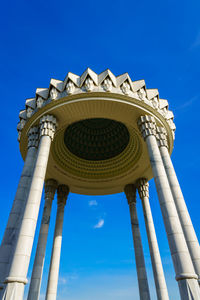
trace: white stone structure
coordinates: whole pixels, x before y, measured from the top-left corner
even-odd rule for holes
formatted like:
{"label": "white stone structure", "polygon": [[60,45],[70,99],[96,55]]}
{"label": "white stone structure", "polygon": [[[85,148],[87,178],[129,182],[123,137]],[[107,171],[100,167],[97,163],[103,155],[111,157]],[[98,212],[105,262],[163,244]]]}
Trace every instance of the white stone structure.
{"label": "white stone structure", "polygon": [[147,180],[142,178],[137,181],[137,186],[140,198],[141,198],[142,202],[145,222],[147,233],[149,245],[152,264],[157,295],[158,300],[169,300],[168,292],[163,269],[159,250],[155,229],[149,201],[149,185],[147,181]]}
{"label": "white stone structure", "polygon": [[28,298],[28,300],[39,300],[41,281],[42,279],[44,262],[46,250],[46,246],[49,227],[51,211],[52,203],[56,190],[57,186],[57,182],[52,179],[50,179],[45,182],[45,202],[42,219],[37,247],[34,264],[32,274],[29,291]]}
{"label": "white stone structure", "polygon": [[28,136],[28,149],[21,176],[18,186],[12,209],[9,217],[7,225],[2,242],[0,248],[0,277],[1,285],[0,298],[2,295],[2,291],[4,288],[4,279],[8,276],[10,269],[10,265],[13,258],[14,251],[19,232],[19,228],[20,228],[25,207],[30,186],[36,159],[38,142],[38,127],[34,127],[29,130]]}
{"label": "white stone structure", "polygon": [[157,142],[156,135],[156,123],[154,117],[150,116],[143,116],[138,119],[138,124],[142,134],[146,142],[153,173],[158,195],[159,200],[164,222],[166,232],[173,261],[176,274],[176,279],[179,283],[180,293],[182,299],[200,299],[200,289],[198,283],[198,277],[195,273],[191,258],[188,249],[183,232],[173,198],[163,163]]}
{"label": "white stone structure", "polygon": [[58,204],[55,228],[53,246],[52,251],[51,262],[49,272],[48,282],[46,296],[46,300],[56,300],[57,292],[58,277],[59,273],[60,257],[61,253],[62,235],[63,226],[64,214],[64,210],[67,198],[69,192],[69,188],[65,185],[59,185],[58,187],[57,194]]}
{"label": "white stone structure", "polygon": [[146,270],[143,251],[141,238],[140,233],[139,224],[137,215],[136,204],[136,188],[134,185],[128,184],[130,185],[126,185],[124,190],[128,201],[130,213],[131,223],[133,238],[134,245],[135,255],[136,264],[138,281],[140,297],[141,300],[150,300],[150,295],[148,283]]}
{"label": "white stone structure", "polygon": [[200,248],[195,231],[192,224],[188,210],[177,178],[170,156],[168,151],[168,147],[166,130],[162,127],[157,127],[157,134],[158,144],[163,162],[166,172],[173,196],[179,217],[185,237],[186,241],[191,257],[195,271],[198,276],[198,280],[200,285]]}
{"label": "white stone structure", "polygon": [[140,296],[140,300],[149,300],[150,296],[136,208],[136,189],[138,190],[142,203],[157,295],[158,300],[168,300],[169,298],[149,201],[148,181],[154,177],[172,258],[180,292],[181,300],[200,300],[200,290],[198,282],[200,278],[200,252],[199,245],[172,163],[170,157],[173,149],[175,126],[173,120],[173,113],[168,110],[168,101],[160,98],[157,89],[147,89],[144,80],[131,81],[130,76],[126,73],[116,77],[109,69],[98,75],[89,68],[80,76],[69,72],[64,81],[52,79],[49,88],[41,88],[36,90],[35,98],[26,99],[25,108],[19,115],[20,120],[17,126],[21,154],[25,162],[13,205],[3,239],[0,248],[0,298],[6,300],[23,300],[24,287],[27,282],[27,275],[32,249],[44,182],[45,182],[45,204],[29,291],[28,300],[39,300],[52,202],[57,188],[58,204],[50,269],[46,294],[46,300],[55,300],[57,293],[64,213],[64,209],[69,191],[80,194],[95,195],[103,195],[125,191],[129,205]]}

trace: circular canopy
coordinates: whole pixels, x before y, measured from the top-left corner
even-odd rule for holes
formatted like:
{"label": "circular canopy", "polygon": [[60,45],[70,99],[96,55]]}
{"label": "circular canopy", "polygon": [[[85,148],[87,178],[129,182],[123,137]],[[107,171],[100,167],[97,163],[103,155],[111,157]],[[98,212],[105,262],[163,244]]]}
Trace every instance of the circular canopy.
{"label": "circular canopy", "polygon": [[168,110],[168,101],[160,98],[157,90],[147,89],[144,80],[132,82],[127,73],[116,77],[108,70],[99,75],[88,69],[80,76],[69,73],[64,81],[52,80],[48,89],[37,89],[35,98],[27,99],[26,104],[26,109],[20,112],[20,122],[18,126],[20,149],[23,158],[25,159],[27,150],[27,133],[32,126],[38,125],[41,117],[48,114],[55,116],[58,122],[58,126],[51,147],[46,175],[46,179],[53,178],[60,184],[67,184],[72,192],[90,195],[100,195],[121,192],[126,184],[133,183],[139,178],[152,179],[152,173],[146,145],[141,135],[137,125],[138,118],[143,115],[149,115],[154,116],[158,126],[163,126],[166,130],[168,135],[169,151],[172,152],[175,126],[173,122],[173,113]]}

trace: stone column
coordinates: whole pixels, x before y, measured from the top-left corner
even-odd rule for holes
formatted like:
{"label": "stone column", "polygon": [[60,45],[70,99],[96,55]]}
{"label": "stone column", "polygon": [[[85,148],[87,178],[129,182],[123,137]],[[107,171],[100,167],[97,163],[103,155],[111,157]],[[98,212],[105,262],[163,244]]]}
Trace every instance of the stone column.
{"label": "stone column", "polygon": [[149,200],[149,185],[147,180],[145,179],[139,179],[137,182],[137,186],[138,192],[142,202],[143,209],[146,228],[149,245],[152,265],[153,269],[154,279],[156,287],[157,299],[160,300],[169,300],[168,292],[163,269],[157,239],[152,215]]}
{"label": "stone column", "polygon": [[43,116],[40,120],[40,139],[38,151],[34,170],[31,184],[28,197],[22,222],[19,232],[19,234],[9,275],[6,280],[6,288],[3,296],[3,300],[22,300],[24,292],[24,286],[27,282],[26,278],[30,259],[37,221],[43,187],[46,171],[50,148],[52,139],[53,139],[56,127],[56,119],[52,116],[46,115],[48,116]]}
{"label": "stone column", "polygon": [[200,248],[198,240],[191,220],[184,198],[177,178],[168,150],[167,134],[166,130],[162,127],[157,127],[157,135],[158,145],[160,149],[160,153],[162,158],[165,170],[167,175],[171,190],[177,210],[182,227],[187,245],[189,250],[195,271],[198,276],[198,280],[200,285]]}
{"label": "stone column", "polygon": [[138,121],[138,125],[145,140],[148,150],[151,165],[153,173],[157,191],[166,231],[170,249],[176,275],[176,280],[178,281],[181,299],[184,300],[200,299],[200,290],[197,279],[198,277],[195,273],[191,258],[188,249],[184,236],[177,212],[167,177],[163,164],[159,149],[157,144],[156,135],[156,123],[154,117],[150,116],[141,116]]}
{"label": "stone column", "polygon": [[47,289],[46,294],[46,300],[56,300],[57,293],[57,289],[59,273],[60,258],[61,252],[62,236],[63,224],[64,214],[64,210],[69,190],[68,186],[64,185],[59,185],[57,191],[57,201],[58,205],[57,210],[56,222],[54,234],[53,248],[52,249],[51,262],[49,272]]}
{"label": "stone column", "polygon": [[0,248],[0,298],[2,298],[2,291],[4,287],[4,282],[9,273],[10,267],[14,252],[19,231],[19,228],[21,224],[24,211],[30,186],[34,168],[35,164],[38,144],[38,127],[34,127],[29,130],[28,136],[28,149],[21,176],[18,186],[13,204],[3,238]]}
{"label": "stone column", "polygon": [[40,290],[43,271],[44,262],[46,249],[47,238],[48,234],[50,218],[52,204],[57,186],[57,182],[53,179],[48,179],[45,183],[45,202],[42,219],[39,236],[36,253],[34,263],[31,279],[28,297],[28,300],[39,300]]}
{"label": "stone column", "polygon": [[139,288],[140,300],[150,300],[150,295],[148,283],[144,257],[141,238],[140,233],[139,224],[137,215],[136,204],[136,189],[135,185],[131,184],[125,186],[124,191],[126,195],[128,201],[130,212],[132,231],[134,246],[135,253],[135,257],[137,272],[138,282]]}

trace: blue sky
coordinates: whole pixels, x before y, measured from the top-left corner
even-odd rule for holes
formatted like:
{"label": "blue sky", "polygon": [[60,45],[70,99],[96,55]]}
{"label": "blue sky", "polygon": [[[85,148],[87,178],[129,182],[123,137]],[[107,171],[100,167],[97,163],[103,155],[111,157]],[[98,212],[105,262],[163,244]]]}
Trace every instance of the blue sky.
{"label": "blue sky", "polygon": [[[88,66],[98,73],[108,68],[116,75],[128,72],[133,80],[145,79],[148,88],[158,88],[161,98],[167,99],[175,115],[175,122],[177,127],[175,145],[172,157],[182,188],[194,226],[199,238],[199,169],[200,165],[199,146],[199,122],[200,100],[199,80],[200,76],[200,20],[199,16],[200,4],[198,0],[184,1],[107,1],[36,1],[19,1],[1,3],[0,21],[1,35],[0,57],[1,67],[0,79],[1,93],[1,145],[0,149],[1,165],[1,215],[0,238],[2,238],[23,165],[18,146],[16,129],[19,110],[24,108],[25,99],[34,97],[36,87],[48,87],[50,78],[63,79],[69,71],[80,75]],[[73,300],[126,300],[139,300],[128,207],[125,196],[121,194],[103,197],[93,197],[70,194],[67,203],[64,223],[62,255],[58,291],[58,300],[68,299]],[[153,180],[150,183],[151,205],[170,296],[174,300],[178,300],[179,296],[160,210]],[[140,200],[138,198],[138,210],[152,299],[156,299],[150,259]],[[56,201],[54,201],[42,287],[42,296],[45,292],[56,207]],[[33,260],[32,258],[28,275],[30,279]],[[33,255],[36,247],[34,242]]]}

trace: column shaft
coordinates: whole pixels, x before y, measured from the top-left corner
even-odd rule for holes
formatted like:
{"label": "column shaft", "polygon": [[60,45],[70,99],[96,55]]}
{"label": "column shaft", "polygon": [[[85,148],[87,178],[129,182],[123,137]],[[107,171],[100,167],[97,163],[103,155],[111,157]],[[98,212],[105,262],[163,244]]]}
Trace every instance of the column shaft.
{"label": "column shaft", "polygon": [[183,300],[200,299],[200,291],[197,280],[197,276],[194,271],[193,265],[191,260],[187,246],[183,233],[170,188],[166,173],[163,164],[162,160],[155,135],[156,135],[155,119],[149,116],[145,116],[140,118],[139,125],[147,144],[148,151],[157,191],[166,231],[170,249],[173,261],[176,274],[176,280],[178,281],[181,298]]}
{"label": "column shaft", "polygon": [[198,240],[191,220],[185,201],[178,181],[168,150],[167,147],[161,146],[160,151],[163,162],[167,175],[171,189],[174,199],[177,210],[182,227],[185,237],[188,248],[191,256],[195,271],[198,276],[199,280],[199,285],[200,283],[200,248]]}
{"label": "column shaft", "polygon": [[[3,300],[22,300],[24,292],[24,286],[27,282],[26,278],[29,265],[30,258],[38,215],[41,199],[42,192],[46,171],[50,148],[51,143],[51,139],[55,131],[55,119],[51,116],[44,116],[40,121],[40,135],[41,135],[36,162],[33,175],[30,189],[23,218],[21,226],[19,231],[19,235],[9,275],[6,280],[6,288],[3,296]],[[49,127],[49,121],[51,124]]]}
{"label": "column shaft", "polygon": [[33,268],[30,285],[28,297],[28,300],[38,300],[40,295],[40,290],[43,271],[44,262],[46,250],[46,246],[49,227],[50,218],[52,203],[55,193],[57,185],[56,181],[52,179],[50,179],[45,182],[45,202],[42,219],[39,236],[36,253]]}
{"label": "column shaft", "polygon": [[153,269],[154,279],[156,287],[157,299],[160,300],[169,300],[168,292],[163,269],[157,239],[153,220],[149,199],[148,182],[144,179],[140,179],[138,182],[138,190],[140,197],[142,201],[143,210],[145,222],[147,234],[150,251],[152,265]]}
{"label": "column shaft", "polygon": [[[18,186],[13,204],[3,238],[0,248],[0,280],[1,288],[3,289],[5,280],[9,273],[10,265],[12,260],[17,239],[19,233],[19,229],[21,224],[29,191],[37,154],[38,134],[38,128],[34,127],[29,132],[29,142],[32,141],[32,142],[29,146],[24,164],[24,165]],[[2,295],[0,290],[0,299]]]}
{"label": "column shaft", "polygon": [[[148,283],[146,270],[144,257],[142,243],[140,233],[139,224],[137,215],[136,204],[136,190],[134,186],[132,185],[128,185],[125,187],[125,191],[128,201],[130,213],[133,240],[135,253],[135,257],[137,272],[138,282],[139,288],[140,300],[150,300],[150,295]],[[129,194],[132,192],[132,195]]]}
{"label": "column shaft", "polygon": [[54,238],[52,251],[50,267],[49,272],[47,289],[46,294],[46,300],[56,300],[57,293],[57,289],[59,273],[60,259],[61,254],[62,236],[63,227],[64,211],[65,206],[68,193],[69,193],[69,189],[68,187],[64,185],[60,185],[58,188],[57,193],[58,203],[56,221],[55,229],[54,234]]}

